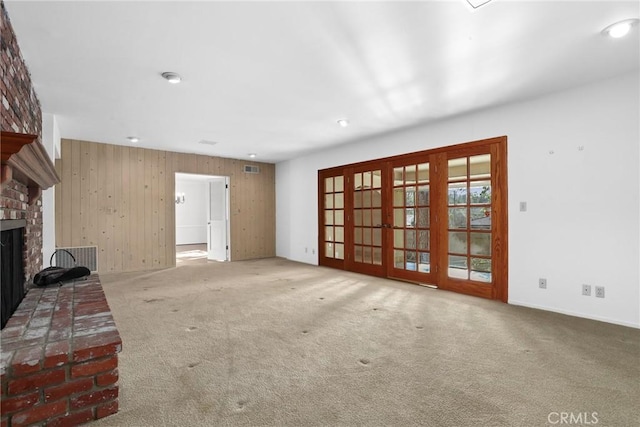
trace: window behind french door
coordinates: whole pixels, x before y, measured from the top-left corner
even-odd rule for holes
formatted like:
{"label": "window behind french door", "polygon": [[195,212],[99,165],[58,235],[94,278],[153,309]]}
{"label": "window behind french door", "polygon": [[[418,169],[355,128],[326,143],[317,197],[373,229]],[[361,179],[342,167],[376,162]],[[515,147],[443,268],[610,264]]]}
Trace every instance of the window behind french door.
{"label": "window behind french door", "polygon": [[319,171],[319,263],[323,265],[377,276],[394,278],[474,295],[506,301],[507,293],[506,137],[495,138]]}

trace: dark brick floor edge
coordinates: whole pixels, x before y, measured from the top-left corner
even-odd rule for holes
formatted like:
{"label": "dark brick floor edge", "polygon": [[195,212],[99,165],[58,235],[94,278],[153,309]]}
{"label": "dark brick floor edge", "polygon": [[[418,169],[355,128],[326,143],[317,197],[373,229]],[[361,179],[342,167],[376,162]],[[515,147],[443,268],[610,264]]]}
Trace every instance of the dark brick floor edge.
{"label": "dark brick floor edge", "polygon": [[98,276],[94,274],[88,278],[59,286],[30,289],[22,302],[1,333],[1,408],[0,427],[37,426],[71,426],[107,416],[118,411],[118,354],[122,348],[122,342],[110,310]]}

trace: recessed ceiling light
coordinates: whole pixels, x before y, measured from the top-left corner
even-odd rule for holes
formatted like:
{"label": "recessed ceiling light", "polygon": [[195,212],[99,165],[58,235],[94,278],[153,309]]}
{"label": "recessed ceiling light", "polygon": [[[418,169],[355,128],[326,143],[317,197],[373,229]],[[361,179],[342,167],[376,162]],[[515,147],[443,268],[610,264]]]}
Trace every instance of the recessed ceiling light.
{"label": "recessed ceiling light", "polygon": [[346,119],[341,119],[336,122],[342,127],[347,127],[349,125],[349,121]]}
{"label": "recessed ceiling light", "polygon": [[255,153],[250,153],[247,155],[251,158],[256,158],[257,156],[257,154]]}
{"label": "recessed ceiling light", "polygon": [[602,30],[602,34],[614,38],[620,38],[625,36],[631,31],[632,27],[638,24],[639,20],[637,19],[627,19],[610,25]]}
{"label": "recessed ceiling light", "polygon": [[133,136],[130,136],[126,138],[132,143],[136,143],[140,141],[141,140],[137,137]]}
{"label": "recessed ceiling light", "polygon": [[164,78],[170,83],[175,84],[180,83],[182,79],[181,76],[176,73],[172,72],[164,72],[160,75]]}

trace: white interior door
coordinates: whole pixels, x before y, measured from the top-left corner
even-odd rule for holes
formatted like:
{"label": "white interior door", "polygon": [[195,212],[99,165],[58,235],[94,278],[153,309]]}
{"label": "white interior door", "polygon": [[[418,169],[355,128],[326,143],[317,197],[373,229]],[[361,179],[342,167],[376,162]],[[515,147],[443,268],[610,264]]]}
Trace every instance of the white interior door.
{"label": "white interior door", "polygon": [[208,218],[207,223],[208,232],[207,236],[208,260],[229,261],[229,244],[228,240],[229,232],[228,208],[229,200],[229,177],[218,177],[210,180],[208,184],[209,188]]}

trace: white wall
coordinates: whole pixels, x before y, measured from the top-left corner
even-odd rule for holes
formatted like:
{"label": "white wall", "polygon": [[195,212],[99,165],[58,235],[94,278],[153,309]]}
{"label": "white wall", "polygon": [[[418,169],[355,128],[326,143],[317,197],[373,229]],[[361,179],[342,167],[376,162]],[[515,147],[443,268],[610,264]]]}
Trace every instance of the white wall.
{"label": "white wall", "polygon": [[185,204],[176,204],[176,245],[207,243],[207,207],[206,207],[208,183],[203,181],[176,179],[176,193],[185,193]]}
{"label": "white wall", "polygon": [[[509,300],[511,304],[523,305],[636,327],[640,327],[640,228],[639,224],[640,204],[639,147],[640,86],[637,72],[522,103],[495,108],[377,137],[276,164],[277,217],[277,256],[317,265],[317,169],[503,135],[508,135],[509,239]],[[581,296],[582,283],[607,287],[605,299]],[[539,289],[537,281],[543,276],[549,282],[546,290]],[[519,201],[527,201],[528,212],[519,212]]]}
{"label": "white wall", "polygon": [[[43,260],[45,267],[49,267],[49,260],[54,251],[56,246],[55,241],[55,186],[43,191],[42,197],[43,233]],[[61,140],[60,133],[55,115],[51,114],[42,114],[42,142],[52,162],[60,158],[60,148]]]}

